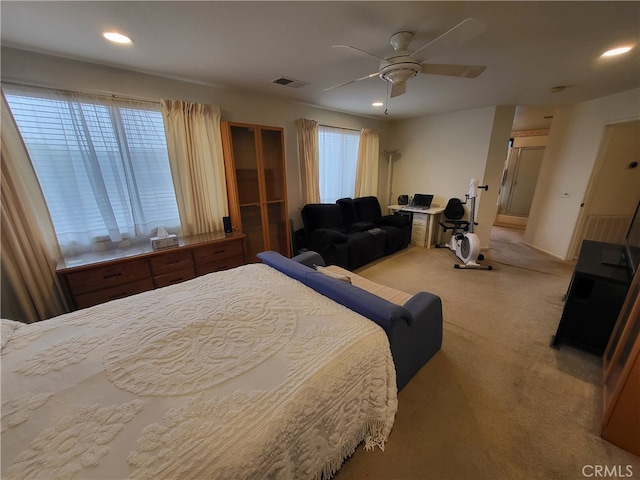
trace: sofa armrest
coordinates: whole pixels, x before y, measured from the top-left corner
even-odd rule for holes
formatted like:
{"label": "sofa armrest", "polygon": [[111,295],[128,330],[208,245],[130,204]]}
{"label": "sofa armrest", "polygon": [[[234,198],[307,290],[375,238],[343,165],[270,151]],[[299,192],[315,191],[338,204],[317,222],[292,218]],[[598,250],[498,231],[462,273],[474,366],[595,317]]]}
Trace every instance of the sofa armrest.
{"label": "sofa armrest", "polygon": [[410,217],[403,215],[387,215],[383,216],[379,224],[379,225],[392,226],[402,228],[410,225]]}
{"label": "sofa armrest", "polygon": [[404,304],[404,308],[408,310],[412,315],[414,321],[419,321],[419,319],[430,316],[436,316],[442,318],[442,305],[440,297],[431,293],[425,292],[418,292]]}
{"label": "sofa armrest", "polygon": [[396,323],[390,337],[390,344],[396,367],[398,389],[401,390],[418,371],[442,348],[443,328],[442,306],[440,298],[430,293],[420,291],[404,304],[404,308],[411,313],[414,322],[406,328],[402,323]]}
{"label": "sofa armrest", "polygon": [[312,268],[315,266],[326,266],[324,260],[321,255],[314,251],[307,251],[293,257],[290,259],[292,260]]}

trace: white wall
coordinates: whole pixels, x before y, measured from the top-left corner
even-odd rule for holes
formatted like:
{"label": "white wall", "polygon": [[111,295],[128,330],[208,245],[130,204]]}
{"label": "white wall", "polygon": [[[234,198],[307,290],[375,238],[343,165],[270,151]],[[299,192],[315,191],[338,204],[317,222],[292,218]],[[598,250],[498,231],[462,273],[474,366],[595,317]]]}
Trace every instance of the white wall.
{"label": "white wall", "polygon": [[[222,120],[283,127],[285,138],[285,155],[287,167],[287,183],[289,215],[294,221],[295,229],[302,226],[300,215],[301,204],[296,127],[295,120],[299,118],[309,118],[328,125],[354,129],[369,128],[379,132],[381,150],[387,148],[388,121],[346,114],[313,107],[278,97],[271,97],[224,88],[159,77],[90,63],[76,61],[9,48],[2,48],[2,80],[32,85],[88,92],[116,93],[120,95],[157,101],[164,99],[182,100],[220,105],[222,110]],[[382,154],[380,161],[380,195],[386,195],[386,163]]]}
{"label": "white wall", "polygon": [[395,122],[391,126],[391,142],[394,148],[399,148],[402,156],[394,165],[392,199],[401,194],[429,193],[434,194],[433,203],[445,206],[449,198],[456,197],[464,201],[471,178],[477,178],[482,183],[490,183],[490,191],[480,193],[477,209],[477,221],[482,224],[477,231],[483,248],[488,247],[490,229],[495,217],[495,208],[500,177],[506,155],[515,107],[488,107],[478,109],[442,114]]}
{"label": "white wall", "polygon": [[[197,84],[13,49],[4,47],[2,51],[2,80],[81,91],[99,91],[157,100],[164,98],[218,104],[222,107],[224,120],[279,126],[285,129],[289,213],[297,228],[301,226],[298,159],[295,120],[302,117],[311,118],[325,124],[351,128],[370,128],[379,131],[381,150],[399,149],[402,157],[394,163],[392,201],[400,194],[431,193],[435,195],[434,203],[444,205],[450,197],[464,198],[471,177],[490,184],[490,193],[497,193],[498,181],[493,180],[496,158],[500,157],[500,169],[506,156],[506,141],[503,154],[498,153],[502,147],[502,129],[512,107],[489,107],[394,122],[334,112],[279,98],[252,94],[214,86]],[[640,88],[627,92],[556,110],[524,240],[537,248],[561,258],[567,257],[583,197],[586,190],[606,124],[639,118]],[[482,192],[479,204],[481,242],[484,248],[488,243],[484,230],[489,227],[490,207],[485,207],[492,196]],[[387,158],[383,154],[380,161],[379,196],[384,203],[387,190]],[[559,198],[559,191],[570,191],[570,199]]]}
{"label": "white wall", "polygon": [[[525,242],[543,251],[565,260],[569,260],[572,241],[586,192],[607,124],[640,118],[640,88],[567,107],[556,109],[534,198],[524,238]],[[569,192],[570,198],[560,198],[560,192]]]}
{"label": "white wall", "polygon": [[488,248],[491,234],[491,229],[495,221],[498,210],[498,194],[504,168],[504,164],[508,151],[508,142],[515,113],[516,106],[500,106],[496,108],[493,120],[492,129],[487,155],[484,175],[480,178],[481,183],[489,185],[489,189],[481,194],[476,220],[479,224],[475,229],[483,248]]}

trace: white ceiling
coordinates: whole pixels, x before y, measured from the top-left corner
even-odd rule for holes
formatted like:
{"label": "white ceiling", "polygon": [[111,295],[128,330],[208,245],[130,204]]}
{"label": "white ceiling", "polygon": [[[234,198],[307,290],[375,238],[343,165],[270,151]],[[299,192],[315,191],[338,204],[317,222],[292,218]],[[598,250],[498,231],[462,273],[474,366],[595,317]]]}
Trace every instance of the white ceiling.
{"label": "white ceiling", "polygon": [[[183,2],[155,1],[1,2],[1,45],[41,52],[164,76],[280,96],[330,109],[384,118],[384,108],[371,107],[372,101],[386,101],[386,83],[377,77],[325,92],[325,88],[375,72],[379,64],[374,58],[332,45],[347,44],[382,57],[392,51],[388,39],[396,31],[407,30],[416,33],[410,48],[417,49],[466,18],[474,17],[486,25],[485,33],[426,60],[435,63],[456,63],[486,65],[488,69],[476,79],[421,75],[407,81],[407,94],[389,100],[386,106],[389,120],[497,105],[520,105],[514,130],[548,127],[554,106],[567,105],[640,87],[640,1],[538,2],[459,2],[333,1],[329,2],[215,1]],[[101,32],[112,28],[133,37],[133,46],[119,47],[102,40]],[[604,60],[598,57],[603,51],[620,44],[636,45],[629,55]],[[271,83],[280,75],[309,84],[298,89]],[[550,88],[561,85],[569,87],[561,93],[551,93]]]}

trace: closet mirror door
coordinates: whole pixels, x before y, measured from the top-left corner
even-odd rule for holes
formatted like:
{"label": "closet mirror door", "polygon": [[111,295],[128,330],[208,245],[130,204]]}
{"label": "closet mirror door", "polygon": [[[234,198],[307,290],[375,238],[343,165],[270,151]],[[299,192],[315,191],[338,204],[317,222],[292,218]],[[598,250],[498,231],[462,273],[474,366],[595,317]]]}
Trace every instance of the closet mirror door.
{"label": "closet mirror door", "polygon": [[518,148],[511,148],[503,177],[499,201],[499,214],[528,217],[544,152],[544,147],[520,147]]}

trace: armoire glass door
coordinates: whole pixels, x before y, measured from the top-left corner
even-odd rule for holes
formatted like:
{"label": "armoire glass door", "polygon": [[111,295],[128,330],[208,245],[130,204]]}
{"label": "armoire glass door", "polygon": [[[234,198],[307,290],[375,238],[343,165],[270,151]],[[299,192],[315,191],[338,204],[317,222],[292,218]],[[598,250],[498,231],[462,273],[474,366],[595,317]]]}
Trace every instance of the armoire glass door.
{"label": "armoire glass door", "polygon": [[261,141],[264,176],[266,210],[269,236],[269,248],[287,256],[289,252],[289,244],[287,221],[285,181],[284,165],[282,160],[283,156],[282,134],[280,130],[270,130],[266,128],[261,128]]}
{"label": "armoire glass door", "polygon": [[246,237],[246,250],[245,254],[248,259],[253,259],[257,253],[265,250],[265,245],[262,227],[262,219],[260,202],[259,171],[256,143],[255,128],[241,126],[231,126],[231,134],[235,166],[242,230]]}

